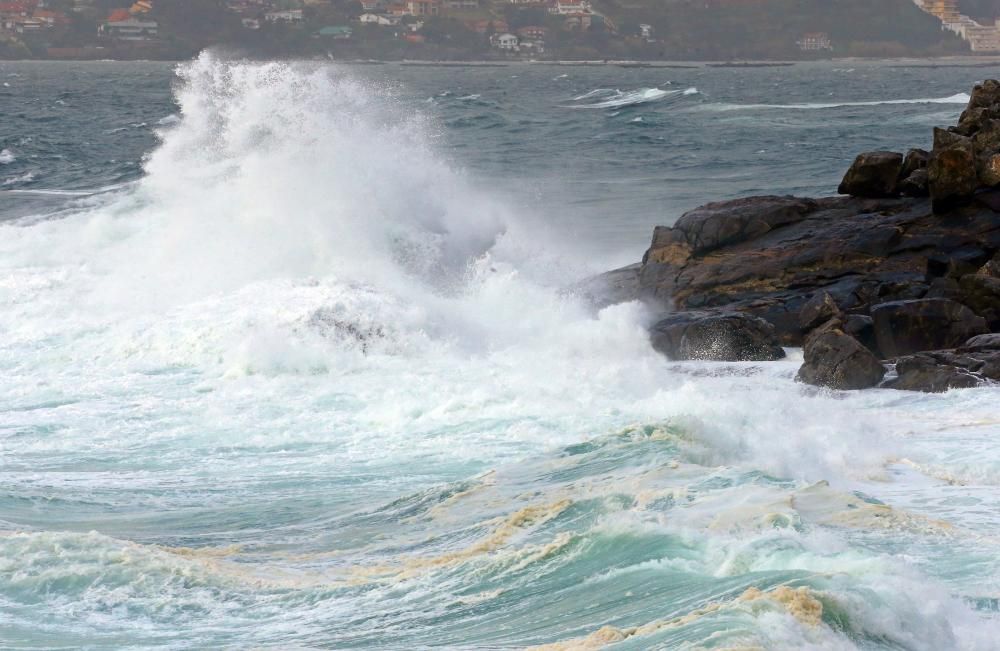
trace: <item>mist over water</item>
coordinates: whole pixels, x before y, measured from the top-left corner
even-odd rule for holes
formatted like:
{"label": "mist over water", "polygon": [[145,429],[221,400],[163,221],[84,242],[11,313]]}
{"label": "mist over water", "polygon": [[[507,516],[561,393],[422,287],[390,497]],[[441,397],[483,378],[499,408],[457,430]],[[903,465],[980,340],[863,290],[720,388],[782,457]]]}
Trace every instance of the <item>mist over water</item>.
{"label": "mist over water", "polygon": [[[38,174],[1,198],[9,207],[0,242],[0,464],[0,648],[512,648],[561,643],[563,648],[995,649],[1000,589],[1000,455],[995,450],[997,388],[928,396],[882,391],[842,395],[794,384],[797,363],[672,365],[650,349],[644,328],[655,315],[636,303],[595,310],[564,288],[607,265],[627,242],[656,221],[642,206],[681,200],[648,192],[695,158],[699,169],[716,169],[692,143],[760,123],[768,137],[731,145],[743,153],[770,147],[774,129],[791,142],[819,126],[802,127],[793,108],[778,118],[754,96],[735,103],[707,78],[684,80],[657,94],[648,79],[608,92],[607,71],[504,70],[555,85],[530,123],[481,71],[376,72],[320,64],[231,62],[209,53],[177,68],[172,101],[107,108],[133,127],[122,137],[104,124],[79,139],[123,148],[98,165],[85,144],[75,144],[94,178],[88,189],[79,167],[48,159],[44,130],[3,135],[3,175]],[[827,101],[814,87],[776,79],[771,104],[829,104],[826,129],[871,130],[883,109],[918,126],[959,104],[881,102],[877,83]],[[543,196],[510,192],[533,176],[567,177]],[[626,212],[595,226],[586,206],[615,198]],[[580,192],[570,191],[600,150],[608,167]],[[787,189],[833,181],[760,178],[758,185]],[[136,91],[172,81],[150,73],[135,82]],[[608,103],[594,111],[569,111],[566,102]],[[132,144],[141,156],[135,174],[124,173]],[[34,192],[102,192],[68,200]],[[954,84],[928,97],[952,97],[969,84]],[[157,142],[141,148],[140,134],[153,130]],[[723,171],[705,181],[708,189],[731,175]],[[608,253],[594,254],[609,231]],[[638,180],[639,164],[656,183]]]}

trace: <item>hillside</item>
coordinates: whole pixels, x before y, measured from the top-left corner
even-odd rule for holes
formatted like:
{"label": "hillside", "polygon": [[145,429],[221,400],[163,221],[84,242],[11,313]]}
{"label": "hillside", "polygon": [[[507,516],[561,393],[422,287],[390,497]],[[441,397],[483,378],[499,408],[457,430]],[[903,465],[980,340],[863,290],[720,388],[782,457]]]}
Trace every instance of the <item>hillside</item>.
{"label": "hillside", "polygon": [[967,46],[956,37],[942,31],[939,20],[920,11],[910,0],[721,0],[635,0],[601,0],[597,4],[610,14],[620,16],[622,30],[629,30],[632,24],[644,23],[651,24],[662,43],[657,44],[666,58],[717,59],[748,58],[797,58],[803,55],[795,42],[806,32],[824,32],[829,35],[833,49],[823,55],[852,56],[940,55],[967,52]]}
{"label": "hillside", "polygon": [[[312,56],[376,59],[557,59],[678,60],[807,59],[839,57],[937,56],[970,53],[967,44],[950,32],[942,31],[940,21],[917,8],[910,0],[601,0],[373,0],[341,0],[144,0],[124,9],[125,0],[22,0],[0,4],[0,58],[187,58],[206,46],[222,45],[255,57]],[[996,11],[996,0],[964,0],[963,9],[971,13]]]}

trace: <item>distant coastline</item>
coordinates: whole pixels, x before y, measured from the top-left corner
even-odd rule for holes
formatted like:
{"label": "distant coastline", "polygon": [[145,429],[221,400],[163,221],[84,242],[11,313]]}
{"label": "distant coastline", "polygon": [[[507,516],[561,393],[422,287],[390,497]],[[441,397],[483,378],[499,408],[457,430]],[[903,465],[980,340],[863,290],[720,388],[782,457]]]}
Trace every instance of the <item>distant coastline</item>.
{"label": "distant coastline", "polygon": [[[319,56],[287,56],[267,57],[255,56],[244,53],[233,53],[234,58],[253,60],[325,61],[350,65],[391,65],[409,67],[485,68],[531,66],[553,66],[572,67],[605,66],[628,68],[689,69],[710,68],[775,68],[818,63],[882,63],[891,67],[936,69],[945,68],[1000,68],[1000,55],[979,55],[924,57],[852,57],[796,60],[698,60],[570,59],[520,60],[466,59],[342,59]],[[46,62],[52,63],[97,62],[182,62],[192,57],[130,58],[101,57],[84,59],[74,58],[36,58],[0,59],[0,63]]]}

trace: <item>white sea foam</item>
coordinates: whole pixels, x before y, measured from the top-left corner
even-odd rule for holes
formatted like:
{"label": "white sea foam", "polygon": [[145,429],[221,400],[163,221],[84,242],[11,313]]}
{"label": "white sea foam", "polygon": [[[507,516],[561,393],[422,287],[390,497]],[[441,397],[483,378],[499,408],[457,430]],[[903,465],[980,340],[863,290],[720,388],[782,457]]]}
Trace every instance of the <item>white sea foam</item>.
{"label": "white sea foam", "polygon": [[7,165],[5,164],[10,164],[16,161],[16,156],[8,149],[0,150],[0,164]]}

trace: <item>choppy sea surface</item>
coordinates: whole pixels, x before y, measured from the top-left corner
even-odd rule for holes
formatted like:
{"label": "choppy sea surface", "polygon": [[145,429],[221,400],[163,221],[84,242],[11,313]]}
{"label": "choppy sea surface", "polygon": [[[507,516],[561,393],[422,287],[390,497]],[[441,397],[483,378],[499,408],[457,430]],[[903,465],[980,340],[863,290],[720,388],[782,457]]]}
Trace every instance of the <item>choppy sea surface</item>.
{"label": "choppy sea surface", "polygon": [[852,157],[861,150],[929,145],[931,126],[955,121],[973,84],[993,71],[860,62],[749,69],[522,66],[461,68],[234,62],[207,53],[189,63],[0,63],[0,649],[516,649],[787,649],[996,650],[1000,639],[1000,387],[927,395],[888,391],[826,392],[794,383],[798,359],[766,364],[672,364],[650,350],[644,328],[655,316],[636,303],[595,311],[563,288],[590,273],[639,259],[653,228],[706,201],[757,193],[830,194]]}

